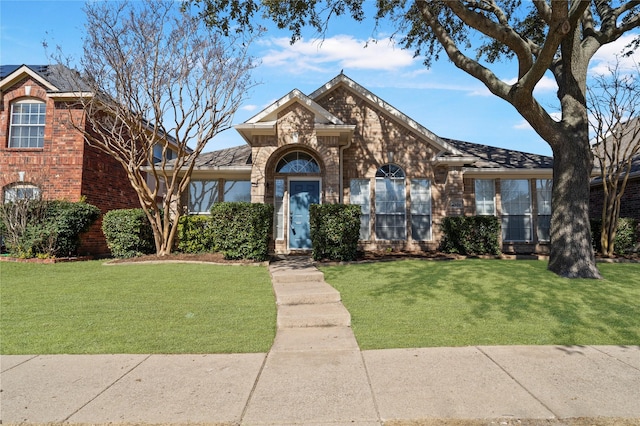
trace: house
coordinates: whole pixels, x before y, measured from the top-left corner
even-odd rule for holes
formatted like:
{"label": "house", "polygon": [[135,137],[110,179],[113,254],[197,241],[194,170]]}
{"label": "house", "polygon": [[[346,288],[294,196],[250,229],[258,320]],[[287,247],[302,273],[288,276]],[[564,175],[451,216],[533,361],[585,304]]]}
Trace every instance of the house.
{"label": "house", "polygon": [[[121,165],[108,155],[86,143],[82,133],[74,129],[68,124],[71,113],[78,123],[84,114],[82,107],[69,107],[86,87],[69,87],[64,74],[73,71],[59,65],[37,66],[1,65],[0,70],[0,194],[3,203],[18,198],[32,198],[40,196],[46,199],[64,199],[70,201],[78,201],[83,198],[89,203],[98,207],[103,213],[112,209],[139,207],[138,198]],[[99,220],[83,237],[80,254],[103,255],[109,253]]]}
{"label": "house", "polygon": [[442,237],[439,225],[446,216],[467,215],[495,215],[501,219],[503,252],[545,252],[548,246],[551,202],[552,158],[439,137],[342,73],[309,95],[293,90],[253,117],[235,127],[247,145],[202,154],[196,163],[189,192],[183,201],[191,214],[206,214],[214,201],[244,201],[274,204],[273,248],[276,253],[288,253],[311,249],[309,230],[309,205],[315,203],[344,203],[360,205],[362,210],[360,244],[363,249],[436,250]]}
{"label": "house", "polygon": [[[620,213],[619,217],[626,218],[632,218],[640,222],[640,154],[633,157],[626,187],[620,201]],[[590,193],[590,217],[596,219],[601,219],[602,215],[604,195],[604,191],[601,177],[592,178]]]}
{"label": "house", "polygon": [[[633,218],[640,222],[640,155],[637,151],[640,147],[640,117],[635,117],[628,121],[620,123],[618,127],[614,130],[618,137],[614,137],[610,133],[602,142],[593,144],[593,151],[596,158],[596,166],[598,162],[597,158],[614,158],[621,162],[631,158],[628,178],[625,190],[620,201],[620,218]],[[597,219],[602,219],[604,195],[603,181],[599,171],[597,176],[592,179],[590,185],[590,217]],[[621,181],[625,175],[621,174]]]}

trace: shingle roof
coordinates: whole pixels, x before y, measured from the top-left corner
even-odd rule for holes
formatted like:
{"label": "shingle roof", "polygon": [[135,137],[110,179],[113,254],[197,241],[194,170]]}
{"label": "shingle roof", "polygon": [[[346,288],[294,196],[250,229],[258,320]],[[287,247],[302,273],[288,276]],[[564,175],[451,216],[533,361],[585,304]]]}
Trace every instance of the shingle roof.
{"label": "shingle roof", "polygon": [[252,165],[251,151],[251,147],[247,145],[243,145],[241,146],[233,147],[215,151],[200,154],[195,164],[195,168],[235,167],[240,166],[248,166]]}
{"label": "shingle roof", "polygon": [[[63,65],[57,64],[52,65],[24,65],[50,83],[54,86],[61,92],[65,92],[83,90],[90,90],[88,86],[81,80],[77,71],[71,69]],[[0,79],[4,79],[23,65],[0,65]]]}
{"label": "shingle roof", "polygon": [[553,158],[549,156],[540,155],[474,143],[455,140],[446,138],[442,138],[455,147],[467,155],[478,159],[473,166],[477,168],[495,168],[518,169],[553,169]]}

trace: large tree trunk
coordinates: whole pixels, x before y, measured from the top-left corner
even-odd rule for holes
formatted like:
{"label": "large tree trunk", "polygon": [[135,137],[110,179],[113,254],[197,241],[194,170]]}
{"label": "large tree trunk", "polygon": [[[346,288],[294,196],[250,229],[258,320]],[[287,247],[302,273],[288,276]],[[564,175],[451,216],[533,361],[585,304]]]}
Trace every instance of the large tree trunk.
{"label": "large tree trunk", "polygon": [[[550,257],[548,267],[553,272],[563,277],[572,278],[602,278],[596,266],[589,220],[589,183],[593,162],[588,140],[583,143],[570,143],[566,139],[564,143],[555,144],[553,152],[554,156],[554,173],[553,180]],[[570,138],[582,137],[574,134],[565,136]]]}

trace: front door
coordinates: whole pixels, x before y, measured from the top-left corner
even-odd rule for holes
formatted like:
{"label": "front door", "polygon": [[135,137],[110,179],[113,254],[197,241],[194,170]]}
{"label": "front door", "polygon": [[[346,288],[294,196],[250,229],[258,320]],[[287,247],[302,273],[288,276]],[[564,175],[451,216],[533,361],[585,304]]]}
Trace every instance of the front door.
{"label": "front door", "polygon": [[309,210],[310,204],[319,204],[319,181],[298,181],[292,180],[289,184],[290,201],[289,210],[290,215],[289,219],[289,249],[311,249],[311,244]]}

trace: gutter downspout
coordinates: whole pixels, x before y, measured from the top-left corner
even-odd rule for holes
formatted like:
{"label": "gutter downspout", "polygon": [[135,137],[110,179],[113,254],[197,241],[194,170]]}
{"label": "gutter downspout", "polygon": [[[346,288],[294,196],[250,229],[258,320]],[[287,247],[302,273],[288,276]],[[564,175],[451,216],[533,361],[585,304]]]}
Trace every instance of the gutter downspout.
{"label": "gutter downspout", "polygon": [[352,143],[352,135],[349,135],[348,141],[347,145],[339,148],[339,203],[343,205],[343,186],[344,188],[343,179],[343,151],[350,147]]}

